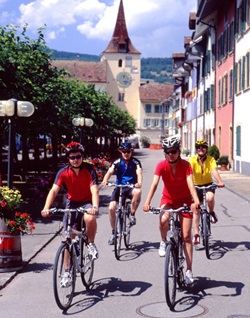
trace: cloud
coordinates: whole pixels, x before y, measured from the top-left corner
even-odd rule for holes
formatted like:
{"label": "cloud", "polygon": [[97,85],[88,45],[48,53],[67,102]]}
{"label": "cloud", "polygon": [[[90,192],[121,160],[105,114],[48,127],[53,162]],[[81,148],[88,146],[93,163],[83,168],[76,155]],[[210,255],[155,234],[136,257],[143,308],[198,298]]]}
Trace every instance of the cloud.
{"label": "cloud", "polygon": [[[49,40],[52,46],[54,40],[65,39],[66,33],[70,30],[77,33],[79,37],[103,42],[103,48],[111,38],[114,30],[120,0],[35,0],[31,1],[27,0],[23,0],[23,3],[19,7],[20,14],[17,20],[18,24],[23,25],[27,23],[29,29],[35,31],[46,24],[45,38]],[[173,45],[178,41],[182,45],[184,36],[191,34],[188,25],[189,12],[196,11],[197,0],[123,0],[125,14],[127,26],[130,38],[137,49],[142,52],[148,52],[153,50],[160,51],[164,51],[170,55],[174,49]]]}

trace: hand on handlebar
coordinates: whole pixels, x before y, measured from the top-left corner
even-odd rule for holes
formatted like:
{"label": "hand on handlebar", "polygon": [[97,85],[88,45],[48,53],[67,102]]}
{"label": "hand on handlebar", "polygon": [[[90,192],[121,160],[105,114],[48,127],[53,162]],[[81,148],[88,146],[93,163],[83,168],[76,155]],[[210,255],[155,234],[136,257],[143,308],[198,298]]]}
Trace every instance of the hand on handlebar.
{"label": "hand on handlebar", "polygon": [[225,185],[223,182],[220,182],[217,184],[218,188],[222,188],[226,186]]}
{"label": "hand on handlebar", "polygon": [[150,209],[150,205],[148,204],[144,204],[143,207],[143,211],[145,212],[149,212]]}
{"label": "hand on handlebar", "polygon": [[47,217],[51,217],[51,213],[50,210],[42,210],[41,213],[42,217],[46,218]]}

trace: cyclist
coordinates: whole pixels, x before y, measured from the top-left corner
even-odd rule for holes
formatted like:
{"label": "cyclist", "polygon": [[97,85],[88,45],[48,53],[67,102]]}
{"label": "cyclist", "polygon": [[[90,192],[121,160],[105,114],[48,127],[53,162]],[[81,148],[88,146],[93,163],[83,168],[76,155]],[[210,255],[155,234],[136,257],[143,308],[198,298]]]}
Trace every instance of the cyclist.
{"label": "cyclist", "polygon": [[[223,187],[225,186],[221,179],[221,178],[217,169],[217,165],[215,159],[211,156],[207,154],[208,150],[208,144],[206,140],[197,140],[195,144],[195,149],[196,147],[197,154],[193,156],[189,160],[193,170],[193,174],[194,184],[198,186],[206,186],[212,184],[213,180],[213,176],[215,178],[218,184],[218,187]],[[214,211],[215,201],[214,195],[215,191],[214,189],[208,189],[206,193],[206,198],[208,206],[209,211],[211,216],[211,223],[218,223],[218,218]],[[198,245],[200,241],[199,234],[200,211],[198,210],[193,216],[194,230],[194,236],[193,243]],[[200,201],[202,203],[203,193],[201,189],[197,189],[197,193]]]}
{"label": "cyclist", "polygon": [[[131,208],[130,225],[132,226],[136,224],[135,214],[141,200],[142,174],[142,167],[140,161],[132,156],[133,150],[132,144],[128,142],[125,142],[120,145],[119,150],[123,156],[114,161],[105,175],[101,185],[106,186],[109,179],[114,172],[116,175],[116,184],[126,185],[127,184],[134,184],[135,188],[123,188],[122,190],[126,197],[132,199]],[[111,196],[109,207],[109,211],[110,221],[112,232],[108,244],[113,246],[114,241],[115,213],[116,209],[119,199],[119,188],[115,188]]]}
{"label": "cyclist", "polygon": [[[192,207],[192,211],[199,207],[199,201],[193,182],[192,170],[190,164],[185,160],[180,157],[180,139],[175,136],[163,139],[162,144],[162,148],[164,149],[165,159],[157,164],[154,174],[152,183],[145,202],[143,206],[143,210],[148,213],[151,201],[157,188],[161,177],[164,185],[160,206],[162,209],[177,208],[182,207],[184,203]],[[192,264],[193,250],[191,235],[192,221],[192,214],[181,212],[180,217],[184,247],[184,251],[187,265],[186,278],[186,284],[193,284]],[[166,246],[166,237],[169,226],[169,213],[165,212],[161,212],[159,220],[159,224],[161,239],[159,250],[160,257],[165,256]]]}
{"label": "cyclist", "polygon": [[[78,142],[71,142],[66,147],[66,155],[69,161],[69,163],[59,170],[54,181],[54,183],[48,194],[44,207],[40,214],[44,217],[49,217],[50,215],[48,211],[53,203],[62,186],[66,187],[67,195],[66,208],[75,208],[82,207],[89,212],[84,214],[84,221],[86,225],[86,230],[89,240],[88,249],[93,258],[98,258],[98,251],[94,243],[97,227],[96,216],[98,213],[99,200],[98,179],[95,171],[92,165],[85,162],[83,162],[84,147]],[[73,213],[71,217],[71,227],[81,230],[80,228],[82,215],[81,213]],[[63,224],[65,229],[67,228],[67,216],[65,213],[63,220]]]}

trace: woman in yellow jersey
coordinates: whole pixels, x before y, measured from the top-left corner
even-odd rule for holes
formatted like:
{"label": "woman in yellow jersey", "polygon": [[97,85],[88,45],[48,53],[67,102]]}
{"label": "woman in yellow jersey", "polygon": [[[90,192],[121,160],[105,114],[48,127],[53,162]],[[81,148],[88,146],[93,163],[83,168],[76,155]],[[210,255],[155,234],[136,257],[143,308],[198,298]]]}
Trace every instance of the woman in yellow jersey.
{"label": "woman in yellow jersey", "polygon": [[[193,177],[194,185],[201,186],[207,186],[213,182],[213,177],[217,182],[219,187],[224,187],[224,183],[222,181],[217,169],[217,165],[214,157],[207,155],[208,147],[208,143],[204,140],[197,140],[195,144],[197,154],[193,156],[189,160],[193,170]],[[215,202],[214,198],[214,194],[215,190],[209,189],[206,194],[206,198],[208,206],[208,208],[212,218],[212,222],[215,223],[219,220],[218,219],[214,211]],[[194,235],[194,239],[193,243],[198,245],[199,241],[199,229],[200,213],[197,209],[193,215]],[[202,202],[202,190],[198,189],[197,188],[197,192],[200,202]]]}

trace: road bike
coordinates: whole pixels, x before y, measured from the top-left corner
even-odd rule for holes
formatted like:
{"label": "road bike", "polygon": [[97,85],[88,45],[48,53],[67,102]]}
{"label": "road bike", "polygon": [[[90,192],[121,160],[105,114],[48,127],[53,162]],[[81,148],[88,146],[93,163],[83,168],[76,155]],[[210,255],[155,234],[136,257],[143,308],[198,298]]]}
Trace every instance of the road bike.
{"label": "road bike", "polygon": [[[52,214],[59,213],[67,213],[67,229],[62,232],[62,242],[58,249],[55,257],[53,273],[53,288],[55,300],[60,309],[65,310],[69,308],[73,298],[77,274],[80,274],[83,285],[88,289],[92,281],[94,270],[94,262],[95,258],[89,253],[87,246],[89,242],[85,227],[84,221],[82,216],[81,231],[77,231],[71,227],[71,217],[72,213],[79,212],[83,214],[88,212],[84,208],[70,209],[61,209],[53,208],[48,211]],[[69,281],[66,285],[62,285],[62,280],[65,275],[65,268],[67,268],[69,272]]]}
{"label": "road bike", "polygon": [[127,249],[129,248],[130,244],[131,227],[130,223],[131,207],[131,200],[128,198],[124,198],[124,195],[122,189],[127,188],[134,188],[134,185],[130,184],[123,185],[119,184],[112,183],[108,183],[108,186],[115,186],[113,187],[119,188],[119,199],[118,204],[116,208],[116,217],[115,221],[114,238],[114,250],[116,259],[119,260],[120,258],[120,254],[122,242],[122,239],[124,239],[124,244]]}
{"label": "road bike", "polygon": [[200,206],[200,218],[199,231],[199,235],[202,241],[203,247],[204,245],[205,253],[207,258],[210,259],[209,244],[209,238],[211,235],[211,221],[206,199],[206,194],[207,190],[211,189],[216,189],[218,186],[214,183],[210,184],[212,185],[202,186],[195,186],[195,188],[200,189],[202,190],[203,196],[202,203]]}
{"label": "road bike", "polygon": [[169,223],[169,229],[167,233],[167,239],[165,259],[164,276],[164,284],[165,298],[168,305],[171,311],[174,309],[175,301],[176,297],[177,283],[180,289],[185,286],[184,271],[184,264],[185,258],[183,252],[183,242],[182,238],[180,221],[179,216],[179,212],[192,213],[187,205],[185,205],[177,209],[169,209],[165,210],[160,208],[150,208],[150,213],[156,214],[168,212],[170,214]]}

